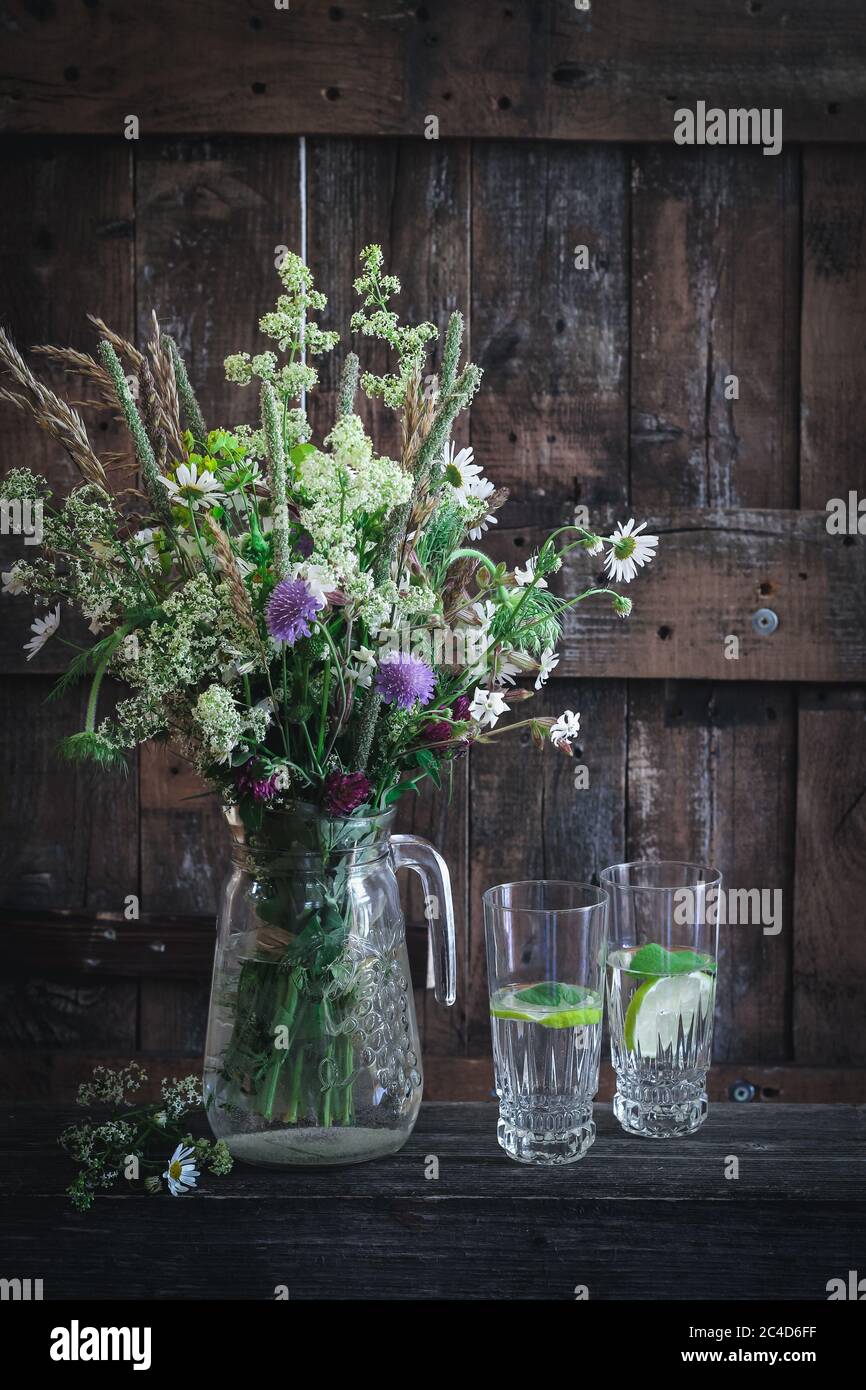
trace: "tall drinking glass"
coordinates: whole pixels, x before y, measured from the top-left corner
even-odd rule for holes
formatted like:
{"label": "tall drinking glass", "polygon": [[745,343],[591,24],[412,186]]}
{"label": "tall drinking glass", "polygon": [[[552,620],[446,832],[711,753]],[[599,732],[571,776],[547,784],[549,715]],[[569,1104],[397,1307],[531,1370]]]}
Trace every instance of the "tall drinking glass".
{"label": "tall drinking glass", "polygon": [[581,1158],[594,1142],[593,1099],[598,1088],[606,947],[607,900],[604,893],[591,885],[554,881],[530,881],[494,886],[483,895],[494,1063],[500,1114],[497,1130],[498,1142],[508,1155],[519,1162],[551,1165],[569,1163]]}
{"label": "tall drinking glass", "polygon": [[610,898],[608,973],[608,1017],[612,1062],[618,1079],[613,1109],[624,1130],[643,1137],[664,1139],[693,1133],[707,1116],[706,1075],[710,1064],[718,946],[718,902],[722,879],[717,869],[694,864],[666,861],[625,863],[605,869],[599,877]]}

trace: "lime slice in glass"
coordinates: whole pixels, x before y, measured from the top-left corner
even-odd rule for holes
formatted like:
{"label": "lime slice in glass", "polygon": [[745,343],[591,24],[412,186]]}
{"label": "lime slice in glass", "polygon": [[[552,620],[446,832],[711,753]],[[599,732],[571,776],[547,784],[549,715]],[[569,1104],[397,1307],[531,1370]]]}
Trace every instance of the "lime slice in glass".
{"label": "lime slice in glass", "polygon": [[624,1037],[626,1048],[633,1052],[639,1050],[643,1057],[655,1057],[658,1051],[675,1046],[681,1022],[684,1035],[687,1034],[697,1009],[705,1017],[713,1007],[714,978],[701,970],[692,973],[664,977],[646,981],[636,990],[629,1003],[624,1022]]}
{"label": "lime slice in glass", "polygon": [[507,986],[497,991],[490,1001],[490,1013],[495,1018],[537,1023],[544,1027],[559,1028],[574,1027],[600,1023],[602,1016],[602,999],[600,994],[588,988],[552,982],[517,986]]}

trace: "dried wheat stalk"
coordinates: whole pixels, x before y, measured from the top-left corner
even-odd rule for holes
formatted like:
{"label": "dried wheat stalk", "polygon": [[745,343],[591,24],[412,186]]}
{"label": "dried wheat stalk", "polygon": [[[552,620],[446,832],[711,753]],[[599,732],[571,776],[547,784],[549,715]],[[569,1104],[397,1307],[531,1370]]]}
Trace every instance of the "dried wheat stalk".
{"label": "dried wheat stalk", "polygon": [[152,311],[153,334],[147,346],[150,354],[154,378],[162,409],[162,425],[168,441],[179,457],[184,457],[180,406],[173,362],[169,353],[162,344],[161,333],[156,312]]}
{"label": "dried wheat stalk", "polygon": [[64,447],[81,474],[87,481],[107,489],[108,482],[104,467],[91,447],[83,420],[68,402],[59,397],[36,378],[4,330],[0,328],[0,363],[29,395],[22,395],[3,389],[1,395],[19,408],[30,412],[38,425]]}
{"label": "dried wheat stalk", "polygon": [[215,547],[222,571],[228,585],[232,608],[240,624],[258,639],[258,631],[249,596],[228,538],[210,514],[204,518],[213,538]]}
{"label": "dried wheat stalk", "polygon": [[145,361],[144,357],[131,342],[109,328],[107,324],[99,317],[88,314],[88,319],[97,329],[101,338],[106,339],[120,356],[126,356],[138,372]]}

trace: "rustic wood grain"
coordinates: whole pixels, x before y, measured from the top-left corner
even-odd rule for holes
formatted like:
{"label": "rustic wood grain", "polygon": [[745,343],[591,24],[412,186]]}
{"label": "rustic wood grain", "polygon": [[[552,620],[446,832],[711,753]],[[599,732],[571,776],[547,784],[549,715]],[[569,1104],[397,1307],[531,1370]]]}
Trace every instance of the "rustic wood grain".
{"label": "rustic wood grain", "polygon": [[[825,512],[742,509],[727,511],[693,509],[659,515],[630,508],[627,516],[639,514],[661,538],[657,555],[627,590],[635,606],[627,622],[614,621],[606,600],[584,601],[566,624],[561,673],[580,674],[721,680],[858,681],[866,676],[866,634],[861,609],[866,538],[827,535]],[[555,582],[558,591],[575,593],[596,575],[585,557],[567,561]],[[753,631],[752,618],[758,609],[770,607],[779,618],[778,629],[769,636]],[[725,637],[739,637],[739,658],[726,659]],[[539,531],[528,542],[538,544]]]}
{"label": "rustic wood grain", "polygon": [[754,1055],[767,1063],[790,1055],[793,855],[795,752],[790,733],[794,723],[795,697],[789,688],[758,683],[731,687],[692,682],[629,683],[628,782],[628,859],[678,859],[712,865],[722,870],[725,888],[780,890],[782,917],[779,934],[765,935],[762,922],[719,926],[719,973],[713,1053],[720,1062]]}
{"label": "rustic wood grain", "polygon": [[[229,1177],[205,1181],[179,1212],[170,1200],[123,1192],[101,1199],[111,1221],[72,1212],[62,1194],[71,1170],[51,1141],[66,1116],[52,1107],[13,1108],[4,1116],[0,1152],[4,1265],[25,1277],[45,1277],[44,1297],[141,1298],[273,1299],[276,1285],[288,1286],[291,1300],[328,1298],[575,1299],[575,1285],[586,1285],[591,1299],[825,1299],[827,1281],[858,1267],[866,1225],[862,1180],[863,1107],[717,1106],[697,1135],[658,1147],[624,1135],[606,1107],[597,1107],[598,1138],[591,1154],[573,1169],[528,1169],[511,1163],[496,1146],[492,1105],[424,1105],[417,1128],[400,1155],[352,1169],[280,1173],[237,1167]],[[738,1181],[724,1178],[731,1154],[739,1159]],[[426,1180],[431,1155],[438,1159],[438,1179]]]}
{"label": "rustic wood grain", "polygon": [[[0,197],[4,211],[0,224],[0,319],[39,378],[69,400],[80,401],[92,394],[77,377],[67,375],[28,351],[33,345],[49,343],[94,352],[98,337],[86,317],[88,312],[99,314],[125,335],[132,331],[134,218],[130,150],[112,141],[0,140]],[[38,427],[30,416],[3,400],[0,405],[4,445],[2,473],[14,466],[28,466],[44,474],[59,497],[81,480],[69,456]],[[32,672],[22,649],[31,632],[33,599],[3,595],[0,600],[0,668]],[[103,412],[83,410],[94,447],[101,454],[126,448],[123,432]],[[68,648],[50,642],[36,660],[38,671],[59,673],[68,665]],[[0,569],[37,552],[17,537],[1,536]],[[63,635],[71,641],[90,642],[86,624],[63,609]],[[132,480],[122,475],[121,488]]]}
{"label": "rustic wood grain", "polygon": [[866,363],[866,149],[860,146],[849,150],[824,146],[803,151],[803,286],[800,486],[802,507],[825,508],[830,498],[847,498],[850,489],[866,495],[866,397],[862,388]]}
{"label": "rustic wood grain", "polygon": [[[789,508],[797,505],[797,406],[800,251],[799,150],[768,160],[757,150],[705,150],[655,147],[635,154],[632,211],[631,500],[639,508],[723,507]],[[726,398],[736,388],[739,399]]]}
{"label": "rustic wood grain", "polygon": [[[541,509],[554,524],[572,521],[572,504],[619,503],[625,498],[627,485],[628,259],[628,164],[623,150],[526,142],[473,146],[472,213],[472,314],[474,358],[486,373],[472,412],[472,441],[477,457],[498,485],[509,487],[513,498],[505,517],[525,522]],[[576,249],[587,247],[589,268],[575,268]]]}
{"label": "rustic wood grain", "polygon": [[150,312],[155,308],[165,329],[176,338],[208,426],[259,423],[259,402],[255,384],[244,388],[225,382],[224,356],[240,350],[258,352],[272,345],[258,331],[258,319],[272,307],[281,288],[275,264],[280,246],[296,251],[300,244],[300,194],[298,141],[291,139],[264,141],[237,140],[159,141],[143,139],[136,149],[136,292],[139,338],[150,337]]}
{"label": "rustic wood grain", "polygon": [[866,979],[866,946],[864,942],[864,893],[866,877],[866,690],[815,689],[803,691],[800,699],[796,837],[797,871],[794,910],[794,1042],[797,1061],[844,1065],[861,1062],[866,1055],[862,1024],[862,1010]]}
{"label": "rustic wood grain", "polygon": [[[467,142],[412,140],[391,141],[314,139],[307,142],[308,227],[309,260],[319,286],[329,297],[329,306],[321,318],[323,325],[341,332],[341,341],[334,353],[320,360],[321,387],[310,395],[310,417],[317,437],[324,438],[333,424],[340,367],[349,349],[359,354],[362,369],[378,373],[394,370],[393,354],[377,341],[349,332],[350,315],[360,306],[352,284],[360,273],[359,252],[372,242],[382,245],[387,271],[397,274],[403,288],[392,304],[404,323],[432,320],[441,333],[429,352],[429,372],[438,371],[444,329],[452,310],[461,309],[467,321],[466,351],[470,333],[470,152]],[[379,401],[372,405],[359,388],[355,405],[382,453],[400,457],[399,414]],[[465,442],[468,426],[464,418],[455,432],[455,439]]]}
{"label": "rustic wood grain", "polygon": [[3,765],[6,792],[0,800],[0,904],[36,908],[54,907],[122,911],[127,895],[138,893],[138,833],[137,778],[134,761],[128,778],[100,775],[95,769],[67,764],[57,758],[57,745],[63,736],[83,726],[87,689],[81,686],[64,701],[45,703],[54,681],[31,675],[0,681],[0,728],[4,730]]}
{"label": "rustic wood grain", "polygon": [[[726,106],[782,107],[787,140],[848,140],[862,138],[866,109],[863,76],[866,47],[862,11],[854,0],[745,5],[739,0],[698,0],[677,9],[657,0],[608,0],[582,12],[570,4],[445,0],[428,5],[380,0],[332,6],[321,0],[296,0],[284,11],[265,0],[241,7],[229,0],[152,1],[144,7],[120,0],[110,6],[34,4],[10,4],[0,105],[3,127],[11,132],[108,133],[122,140],[125,114],[136,113],[145,133],[221,133],[367,135],[421,134],[428,114],[439,115],[443,135],[672,141],[675,110],[700,98]],[[189,81],[204,61],[205,81]]]}

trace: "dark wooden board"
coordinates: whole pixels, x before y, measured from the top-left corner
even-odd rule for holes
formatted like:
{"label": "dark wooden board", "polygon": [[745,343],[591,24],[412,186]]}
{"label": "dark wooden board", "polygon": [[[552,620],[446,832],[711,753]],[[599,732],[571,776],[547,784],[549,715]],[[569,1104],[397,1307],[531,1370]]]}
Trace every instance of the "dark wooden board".
{"label": "dark wooden board", "polygon": [[134,761],[128,778],[104,775],[94,768],[66,763],[57,756],[57,745],[63,736],[83,726],[88,690],[79,685],[65,701],[45,702],[54,681],[34,674],[0,682],[0,729],[4,731],[3,762],[4,791],[0,804],[0,905],[7,906],[123,912],[128,895],[139,893],[138,832],[138,779]]}
{"label": "dark wooden board", "polygon": [[[7,1112],[0,1140],[0,1200],[3,1210],[3,1264],[22,1277],[43,1277],[45,1298],[273,1298],[278,1285],[287,1286],[291,1299],[332,1298],[569,1299],[584,1284],[591,1299],[784,1298],[824,1300],[827,1281],[858,1267],[866,1226],[863,1180],[864,1109],[849,1107],[715,1107],[698,1135],[658,1147],[623,1135],[607,1107],[597,1106],[598,1139],[592,1152],[577,1166],[533,1171],[510,1162],[496,1146],[493,1105],[425,1105],[415,1132],[401,1153],[381,1163],[328,1172],[274,1173],[237,1167],[227,1179],[209,1179],[177,1209],[172,1200],[120,1192],[83,1217],[70,1210],[61,1194],[70,1170],[51,1143],[68,1114],[37,1106]],[[737,1181],[724,1177],[731,1154],[740,1160]],[[439,1159],[438,1179],[424,1180],[431,1156]]]}
{"label": "dark wooden board", "polygon": [[696,0],[684,7],[657,0],[597,0],[583,12],[569,0],[552,3],[446,0],[418,6],[413,0],[371,0],[334,6],[322,0],[296,0],[284,10],[265,0],[239,6],[234,0],[153,0],[146,6],[118,0],[109,6],[15,2],[8,7],[0,104],[3,127],[13,132],[108,133],[122,141],[126,114],[138,115],[142,133],[423,134],[426,116],[438,115],[442,135],[672,141],[675,111],[700,99],[726,107],[782,108],[787,140],[861,139],[866,118],[866,27],[857,0],[789,1]]}
{"label": "dark wooden board", "polygon": [[833,498],[847,499],[850,490],[866,494],[866,393],[862,390],[866,363],[866,150],[862,145],[849,149],[820,146],[803,151],[803,283],[800,506],[822,508]]}
{"label": "dark wooden board", "polygon": [[855,1064],[866,1060],[866,1043],[862,1026],[866,971],[866,794],[866,693],[860,688],[841,692],[805,689],[800,696],[796,847],[797,874],[794,907],[794,1054],[801,1062]]}
{"label": "dark wooden board", "polygon": [[631,501],[638,508],[724,507],[785,508],[797,506],[797,406],[800,275],[800,151],[787,149],[780,158],[766,159],[759,150],[707,150],[655,147],[635,153],[632,182]]}
{"label": "dark wooden board", "polygon": [[[824,512],[687,510],[658,515],[629,508],[626,516],[638,516],[661,539],[655,558],[624,591],[635,601],[628,621],[616,621],[606,599],[583,601],[567,624],[559,673],[567,675],[670,677],[736,681],[861,681],[866,675],[866,633],[860,597],[866,583],[866,537],[828,535]],[[578,593],[597,576],[590,560],[568,560],[554,582],[559,593]],[[751,623],[756,611],[768,607],[778,616],[778,628],[771,634],[756,633]],[[739,658],[726,659],[725,637],[739,637]],[[537,544],[542,533],[521,531],[525,545]],[[508,539],[499,528],[497,556],[507,553]]]}
{"label": "dark wooden board", "polygon": [[[473,145],[472,196],[472,354],[485,373],[472,413],[472,442],[477,458],[498,486],[508,486],[513,500],[505,517],[517,515],[524,526],[539,511],[560,524],[572,520],[572,504],[622,503],[627,495],[628,415],[628,160],[623,149],[525,142],[482,144]],[[575,267],[577,248],[586,247],[588,268]]]}

